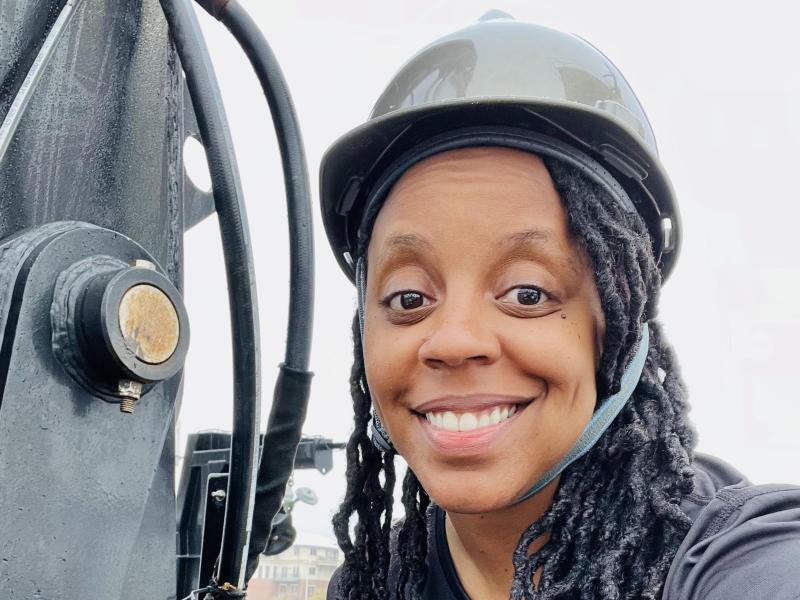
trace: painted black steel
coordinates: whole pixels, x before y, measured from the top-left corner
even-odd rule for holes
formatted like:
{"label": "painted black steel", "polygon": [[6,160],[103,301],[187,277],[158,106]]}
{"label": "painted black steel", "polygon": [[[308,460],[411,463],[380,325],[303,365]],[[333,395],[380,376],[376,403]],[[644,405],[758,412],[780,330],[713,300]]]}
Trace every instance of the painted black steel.
{"label": "painted black steel", "polygon": [[[150,383],[166,379],[174,375],[182,368],[189,342],[189,322],[180,294],[166,278],[155,270],[128,267],[108,275],[96,277],[87,284],[81,299],[81,314],[74,326],[83,331],[83,352],[93,354],[93,363],[102,367],[105,373],[111,372],[115,376],[124,376],[139,381]],[[153,286],[166,295],[175,311],[179,327],[178,343],[170,357],[158,364],[152,364],[137,355],[131,344],[123,335],[118,308],[126,292],[135,286],[143,284]]]}
{"label": "painted black steel", "polygon": [[11,103],[0,126],[0,162],[3,159],[29,103],[36,91],[39,82],[60,42],[62,36],[67,29],[72,18],[78,10],[83,0],[67,0],[55,21],[50,28],[32,64],[28,70]]}
{"label": "painted black steel", "polygon": [[[146,584],[148,598],[168,600],[175,597],[173,416],[179,397],[179,375],[148,389],[131,416],[85,392],[64,370],[52,353],[49,312],[56,280],[62,270],[98,251],[123,262],[142,257],[158,264],[178,291],[182,286],[185,175],[181,161],[185,115],[181,71],[157,0],[90,0],[82,4],[62,36],[20,120],[0,168],[0,454],[0,578],[3,599],[68,598],[139,599]],[[4,118],[65,0],[0,0],[0,118]],[[79,219],[107,229],[101,233],[82,226],[53,222]]]}
{"label": "painted black steel", "polygon": [[[207,565],[218,552],[216,580],[243,586],[251,517],[259,399],[259,372],[256,298],[246,221],[231,142],[207,53],[188,0],[162,0],[177,48],[181,52],[198,118],[184,108],[184,87],[179,59],[171,50],[157,0],[94,0],[76,4],[75,17],[56,44],[19,116],[0,166],[0,257],[10,266],[6,277],[0,268],[0,427],[12,422],[15,427],[0,430],[0,512],[13,516],[12,504],[24,504],[6,485],[21,463],[32,472],[24,487],[32,499],[49,478],[71,477],[73,487],[81,484],[80,474],[97,446],[103,476],[113,472],[128,487],[100,505],[91,491],[86,508],[104,521],[124,496],[140,527],[109,532],[80,523],[80,532],[73,531],[71,502],[32,500],[22,508],[46,515],[23,537],[18,523],[13,557],[0,566],[0,581],[13,581],[23,565],[37,562],[31,553],[49,533],[71,549],[58,558],[85,578],[85,563],[94,559],[94,548],[79,559],[76,544],[90,535],[102,536],[100,565],[128,560],[129,568],[97,568],[81,583],[71,576],[59,578],[59,565],[46,572],[54,597],[139,598],[132,579],[145,573],[149,598],[173,597],[162,584],[175,573],[170,541],[174,525],[172,481],[174,408],[179,399],[179,375],[161,383],[155,381],[173,371],[139,377],[149,382],[139,406],[158,398],[170,409],[155,439],[137,430],[130,439],[93,421],[99,410],[114,410],[102,402],[88,403],[91,396],[114,397],[112,376],[101,394],[69,372],[70,362],[58,361],[51,346],[32,355],[19,336],[37,339],[44,327],[32,335],[27,293],[53,297],[60,273],[85,267],[121,271],[139,256],[162,266],[177,293],[182,283],[182,232],[211,212],[208,196],[187,183],[181,160],[182,144],[189,133],[203,140],[209,158],[229,281],[234,348],[234,425],[224,517],[210,515],[220,539],[211,536],[204,551]],[[292,307],[286,360],[276,389],[286,404],[302,399],[298,423],[302,423],[311,375],[307,370],[312,308],[311,211],[302,145],[288,92],[273,57],[256,48],[250,60],[271,70],[272,85],[264,89],[272,108],[279,107],[275,117],[287,181],[295,206],[290,205],[292,245],[302,251],[292,255],[292,298],[303,299]],[[0,118],[5,116],[41,48],[66,0],[0,0],[0,25],[14,37],[0,36],[0,49],[11,59],[0,67]],[[70,430],[92,425],[90,439],[59,449],[51,444],[54,430],[65,440],[70,429],[51,404],[59,401],[59,393],[44,394],[48,386],[67,388],[82,402]],[[57,471],[45,460],[10,464],[8,448],[18,449],[22,438],[38,457],[43,451],[60,452]],[[23,427],[19,407],[36,400],[45,415]],[[145,484],[125,471],[131,459],[152,477]],[[72,344],[73,357],[92,353],[83,329],[84,344]],[[297,441],[277,444],[281,455],[292,456]],[[113,414],[132,423],[149,422],[138,408],[136,416]],[[103,376],[113,371],[107,356],[89,362],[104,363]],[[94,237],[117,240],[107,252]],[[116,454],[103,446],[112,440],[124,447]],[[52,222],[78,218],[88,223],[63,225]],[[28,598],[31,591],[21,585],[19,594],[10,598]],[[99,373],[89,368],[83,375],[94,381]],[[33,387],[21,385],[37,375],[42,376]],[[72,311],[72,327],[85,314]],[[137,549],[126,557],[119,554],[122,547]],[[128,377],[136,370],[118,362]],[[53,373],[59,374],[58,386],[48,383]],[[126,252],[126,243],[139,250]],[[139,504],[128,499],[138,493]]]}
{"label": "painted black steel", "polygon": [[[174,286],[182,288],[182,255],[184,174],[180,156],[183,142],[183,88],[179,63],[169,44],[167,29],[157,0],[95,0],[83,3],[65,32],[25,112],[0,169],[0,240],[22,229],[60,220],[81,220],[115,230],[141,243],[165,268]],[[6,73],[3,101],[8,100],[37,52],[46,28],[33,13],[54,11],[64,2],[2,0],[2,43],[27,40],[26,54],[17,57],[14,69]]]}
{"label": "painted black steel", "polygon": [[4,28],[0,37],[0,55],[3,59],[0,63],[0,120],[4,119],[26,76],[33,64],[66,0],[28,0],[24,2],[1,0],[0,5],[3,23],[10,25]]}
{"label": "painted black steel", "polygon": [[199,581],[208,582],[215,579],[221,547],[224,542],[224,525],[227,504],[225,497],[220,498],[215,494],[226,493],[230,486],[228,472],[209,474],[207,481],[205,511],[203,518],[203,536],[200,554],[199,573]]}
{"label": "painted black steel", "polygon": [[64,371],[52,352],[52,336],[49,322],[55,284],[59,273],[90,256],[113,256],[128,264],[138,259],[154,260],[144,248],[116,232],[83,223],[51,223],[5,240],[0,246],[0,375],[0,542],[0,576],[4,599],[75,598],[131,599],[141,597],[142,573],[146,575],[152,598],[174,599],[174,537],[172,431],[179,376],[155,385],[139,400],[135,416],[120,413],[118,408],[94,397]]}

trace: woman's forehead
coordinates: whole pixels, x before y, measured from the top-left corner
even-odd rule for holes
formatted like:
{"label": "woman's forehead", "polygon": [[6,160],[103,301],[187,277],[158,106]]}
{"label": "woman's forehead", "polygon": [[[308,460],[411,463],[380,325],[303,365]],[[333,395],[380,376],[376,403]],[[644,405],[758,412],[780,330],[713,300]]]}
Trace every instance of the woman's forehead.
{"label": "woman's forehead", "polygon": [[439,154],[419,163],[407,171],[394,187],[377,217],[368,248],[368,268],[375,276],[400,266],[416,262],[419,257],[444,261],[454,267],[468,265],[479,273],[489,265],[516,257],[540,261],[557,270],[574,276],[585,272],[586,258],[572,239],[561,199],[545,165],[538,156],[524,151],[497,147],[480,147],[455,150]]}
{"label": "woman's forehead", "polygon": [[400,235],[448,232],[453,235],[461,232],[499,242],[515,232],[527,230],[550,231],[552,238],[567,237],[566,215],[553,182],[541,158],[528,152],[502,147],[481,147],[453,150],[435,155],[413,166],[396,183],[376,219],[370,246],[381,245]]}
{"label": "woman's forehead", "polygon": [[501,147],[471,147],[442,152],[421,161],[410,168],[400,177],[387,198],[387,202],[394,197],[425,193],[428,187],[459,187],[487,183],[504,186],[519,185],[524,186],[541,187],[543,192],[553,189],[553,183],[541,158],[534,154],[517,149]]}

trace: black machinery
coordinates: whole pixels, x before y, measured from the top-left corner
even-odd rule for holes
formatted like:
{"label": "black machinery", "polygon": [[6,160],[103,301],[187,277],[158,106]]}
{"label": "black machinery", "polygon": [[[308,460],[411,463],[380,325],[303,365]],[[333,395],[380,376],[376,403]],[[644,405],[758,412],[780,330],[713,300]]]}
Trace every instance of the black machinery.
{"label": "black machinery", "polygon": [[[291,245],[291,301],[285,361],[280,366],[268,428],[259,444],[260,377],[257,302],[246,214],[231,139],[214,74],[191,0],[0,0],[0,595],[4,600],[244,598],[248,579],[286,515],[280,514],[299,443],[302,456],[329,452],[334,444],[300,440],[311,378],[308,368],[313,300],[313,252],[308,174],[294,109],[279,68],[263,36],[236,0],[197,0],[232,32],[249,58],[268,100],[284,165]],[[180,405],[181,372],[189,338],[189,319],[181,299],[184,231],[215,211],[219,220],[229,293],[234,363],[233,431],[225,437],[192,437],[197,452],[215,451],[213,466],[197,471],[201,458],[185,464],[177,523],[174,484],[174,421]],[[198,191],[183,174],[182,147],[189,135],[203,142],[212,178],[212,194]]]}

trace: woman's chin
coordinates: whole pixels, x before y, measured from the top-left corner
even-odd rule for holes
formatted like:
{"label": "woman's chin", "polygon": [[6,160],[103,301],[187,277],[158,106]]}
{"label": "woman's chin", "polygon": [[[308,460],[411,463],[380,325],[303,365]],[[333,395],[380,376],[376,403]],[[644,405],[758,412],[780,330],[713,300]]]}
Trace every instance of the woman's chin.
{"label": "woman's chin", "polygon": [[434,485],[430,490],[426,490],[434,503],[446,511],[464,514],[477,514],[493,512],[510,506],[514,499],[495,487],[486,489],[464,486],[453,487],[438,485]]}
{"label": "woman's chin", "polygon": [[514,505],[521,494],[538,478],[537,473],[543,470],[539,464],[526,465],[523,470],[511,469],[507,466],[496,467],[490,463],[471,469],[462,469],[442,468],[438,465],[419,464],[420,470],[414,469],[423,488],[435,503],[448,511],[467,514],[486,513],[508,508]]}

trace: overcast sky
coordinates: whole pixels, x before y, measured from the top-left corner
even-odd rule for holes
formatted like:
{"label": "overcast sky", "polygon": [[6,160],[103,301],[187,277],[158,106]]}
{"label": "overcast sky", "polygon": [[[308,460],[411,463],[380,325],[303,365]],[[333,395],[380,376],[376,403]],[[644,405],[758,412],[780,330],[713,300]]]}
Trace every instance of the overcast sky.
{"label": "overcast sky", "polygon": [[[622,70],[647,111],[681,208],[685,239],[678,265],[662,294],[660,315],[682,365],[699,440],[698,450],[716,455],[740,469],[755,482],[800,482],[800,407],[797,394],[800,272],[798,242],[800,195],[795,178],[800,168],[800,84],[798,20],[793,4],[772,0],[734,9],[732,2],[551,1],[525,2],[433,1],[356,2],[240,0],[260,25],[280,61],[292,92],[303,132],[315,202],[316,272],[315,335],[311,367],[315,374],[305,432],[345,441],[351,429],[352,415],[347,382],[352,353],[349,328],[355,303],[354,291],[334,261],[319,219],[317,173],[322,152],[340,135],[364,121],[379,94],[402,63],[431,40],[469,24],[494,7],[518,18],[575,33],[595,44]],[[201,19],[220,82],[239,160],[253,240],[259,294],[263,360],[263,420],[268,413],[277,366],[282,360],[287,315],[288,250],[285,203],[278,151],[266,104],[245,58],[222,26],[203,14]],[[180,445],[189,431],[231,428],[231,364],[227,300],[216,219],[212,217],[186,234],[186,301],[192,328],[179,429]],[[344,490],[344,455],[338,453],[331,474],[297,472],[294,482],[314,488],[321,500],[317,506],[296,508],[295,527],[332,537],[328,521]]]}

